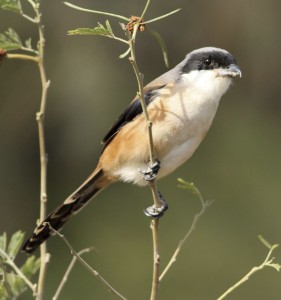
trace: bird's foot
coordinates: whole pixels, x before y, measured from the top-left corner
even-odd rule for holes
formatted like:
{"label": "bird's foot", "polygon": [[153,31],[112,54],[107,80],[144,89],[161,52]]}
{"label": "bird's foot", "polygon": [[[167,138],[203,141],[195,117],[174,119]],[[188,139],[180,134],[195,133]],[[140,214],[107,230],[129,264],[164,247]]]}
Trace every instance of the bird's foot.
{"label": "bird's foot", "polygon": [[163,216],[165,211],[168,209],[168,205],[161,193],[158,190],[158,198],[161,205],[160,207],[155,207],[157,206],[153,205],[149,207],[144,210],[145,215],[152,218],[159,218]]}
{"label": "bird's foot", "polygon": [[139,172],[142,174],[145,181],[151,181],[155,179],[157,175],[159,170],[160,170],[160,161],[156,159],[154,163],[152,164],[149,163],[149,164],[146,170],[142,171],[144,170],[139,169]]}

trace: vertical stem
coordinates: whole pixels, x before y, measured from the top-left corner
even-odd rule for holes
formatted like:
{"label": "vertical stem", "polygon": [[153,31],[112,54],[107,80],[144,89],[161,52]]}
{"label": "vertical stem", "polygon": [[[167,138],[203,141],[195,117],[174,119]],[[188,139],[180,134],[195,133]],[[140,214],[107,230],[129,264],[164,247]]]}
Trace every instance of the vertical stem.
{"label": "vertical stem", "polygon": [[[139,71],[136,61],[135,52],[135,40],[139,24],[140,23],[135,23],[134,30],[129,42],[131,54],[130,60],[132,64],[137,80],[138,84],[138,94],[141,104],[144,115],[146,121],[148,134],[149,150],[150,162],[152,165],[155,161],[155,154],[153,141],[152,128],[153,124],[150,120],[147,110],[146,104],[144,100],[143,81],[143,75]],[[151,296],[150,300],[155,300],[157,299],[159,284],[160,263],[159,246],[158,236],[159,228],[159,219],[154,219],[151,223],[152,234],[153,238],[153,276],[152,285]],[[149,182],[152,193],[155,207],[158,208],[162,206],[159,199],[156,179]],[[149,2],[148,0],[147,5],[148,7]]]}
{"label": "vertical stem", "polygon": [[[143,81],[143,74],[140,73],[138,66],[136,62],[135,49],[135,42],[136,34],[140,23],[136,23],[134,27],[134,30],[129,42],[131,54],[130,61],[131,62],[137,79],[138,87],[138,94],[144,115],[146,121],[148,134],[149,154],[150,158],[150,162],[152,165],[155,161],[155,153],[154,149],[153,140],[152,130],[153,124],[150,120],[147,110],[146,104],[144,100]],[[157,186],[156,180],[152,180],[151,182],[150,180],[150,187],[152,191],[155,206],[157,207],[161,207],[161,204],[158,197]]]}
{"label": "vertical stem", "polygon": [[150,3],[150,0],[147,0],[147,2],[143,11],[141,15],[141,18],[142,20],[147,10]]}
{"label": "vertical stem", "polygon": [[160,219],[156,218],[151,221],[151,225],[153,241],[153,272],[152,285],[151,296],[150,300],[156,300],[158,295],[159,284],[160,266],[159,244],[158,239],[158,234],[159,220]]}
{"label": "vertical stem", "polygon": [[[47,92],[50,82],[46,80],[46,75],[44,63],[44,51],[45,41],[43,29],[43,25],[41,23],[41,16],[39,10],[39,3],[34,6],[34,10],[38,19],[39,42],[38,43],[39,57],[38,66],[40,74],[42,89],[40,108],[36,115],[36,119],[38,124],[39,146],[40,154],[40,223],[46,218],[47,204],[47,158],[45,142],[45,138],[44,121],[46,105],[47,97]],[[41,259],[37,293],[36,294],[36,300],[42,300],[44,291],[46,272],[47,268],[47,264],[49,260],[49,255],[47,252],[47,248],[46,243],[42,243],[40,247],[40,255]]]}

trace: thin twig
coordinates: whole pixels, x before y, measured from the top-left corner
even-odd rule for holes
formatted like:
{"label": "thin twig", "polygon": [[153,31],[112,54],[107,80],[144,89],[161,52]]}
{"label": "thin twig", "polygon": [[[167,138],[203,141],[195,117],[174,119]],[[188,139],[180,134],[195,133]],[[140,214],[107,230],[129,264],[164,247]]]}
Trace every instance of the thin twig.
{"label": "thin twig", "polygon": [[[41,22],[40,3],[36,3],[31,0],[28,0],[33,9],[35,13],[35,18],[33,19],[26,15],[22,13],[22,16],[32,22],[38,25],[39,42],[38,40],[38,55],[35,56],[23,54],[7,54],[7,57],[11,59],[16,59],[29,60],[37,63],[38,65],[41,80],[42,90],[40,105],[40,109],[36,115],[36,119],[38,126],[39,145],[40,159],[40,223],[45,219],[47,210],[47,156],[46,151],[45,140],[44,119],[46,107],[47,95],[47,91],[51,82],[47,80],[46,75],[44,63],[44,51],[45,41],[43,29]],[[37,292],[36,293],[36,300],[42,300],[43,298],[44,289],[47,266],[50,259],[50,255],[47,252],[46,242],[40,245],[40,266]],[[28,48],[22,47],[21,49],[25,51],[29,51],[37,54],[37,51]]]}
{"label": "thin twig", "polygon": [[[130,61],[133,67],[136,77],[138,85],[138,94],[147,126],[148,137],[149,149],[150,160],[150,164],[153,164],[155,160],[155,156],[153,140],[152,129],[152,123],[150,120],[147,110],[146,104],[144,100],[143,81],[143,75],[139,71],[138,66],[136,61],[135,50],[135,40],[136,34],[139,26],[139,22],[134,25],[134,30],[132,36],[130,40],[130,46],[131,52]],[[151,226],[153,238],[153,274],[151,296],[151,300],[156,300],[157,298],[159,283],[159,270],[160,264],[159,245],[158,236],[159,222],[159,218],[151,221]],[[158,208],[162,206],[159,199],[156,179],[149,182],[152,193],[155,207]]]}
{"label": "thin twig", "polygon": [[[39,143],[40,159],[40,223],[46,218],[47,206],[47,156],[45,143],[45,139],[44,120],[46,107],[47,95],[47,91],[51,82],[47,80],[46,75],[44,63],[44,53],[45,41],[43,29],[43,25],[41,23],[41,15],[39,9],[40,6],[38,2],[37,5],[33,5],[34,10],[38,21],[38,30],[39,34],[38,51],[39,60],[38,62],[38,66],[40,74],[42,89],[40,108],[36,115],[36,119],[38,126]],[[38,283],[38,288],[36,296],[36,300],[42,300],[43,298],[47,265],[50,259],[50,256],[47,252],[47,248],[46,243],[42,243],[40,247],[40,255],[41,259]]]}
{"label": "thin twig", "polygon": [[[66,283],[71,272],[77,260],[77,258],[78,257],[74,256],[73,257],[62,279],[62,280],[59,285],[56,291],[54,296],[53,296],[52,300],[57,300],[63,288]],[[93,250],[94,250],[93,246],[92,248],[87,248],[82,250],[77,253],[78,256],[80,256]]]}
{"label": "thin twig", "polygon": [[16,59],[27,60],[32,61],[37,63],[39,62],[39,58],[36,56],[29,55],[23,54],[12,54],[8,53],[7,56],[7,58],[12,59]]}
{"label": "thin twig", "polygon": [[192,233],[195,229],[202,215],[206,212],[207,208],[211,205],[213,201],[207,201],[205,202],[202,197],[200,192],[199,191],[200,196],[199,196],[201,204],[201,210],[195,215],[192,223],[191,226],[182,240],[180,240],[178,246],[172,256],[167,265],[161,274],[159,278],[159,281],[161,281],[167,273],[171,267],[176,261],[179,254],[183,246]]}
{"label": "thin twig", "polygon": [[80,11],[88,12],[92,13],[105,15],[117,18],[127,22],[131,21],[130,20],[130,19],[123,16],[111,13],[100,11],[93,10],[80,7],[80,6],[75,5],[68,2],[64,2],[65,5]]}
{"label": "thin twig", "polygon": [[22,272],[13,261],[6,252],[4,252],[0,247],[0,254],[3,258],[4,257],[6,263],[12,267],[12,268],[17,274],[26,284],[32,291],[35,295],[36,291],[36,284],[33,284]]}
{"label": "thin twig", "polygon": [[31,22],[35,24],[38,24],[38,20],[27,15],[22,12],[21,11],[21,16]]}
{"label": "thin twig", "polygon": [[51,223],[46,223],[47,227],[48,225],[51,231],[52,231],[61,238],[70,250],[72,255],[76,257],[79,262],[93,275],[99,279],[108,289],[120,298],[124,300],[128,300],[127,299],[111,286],[104,278],[83,259],[74,249],[70,243],[65,237],[65,236],[61,234],[53,228],[50,224]]}
{"label": "thin twig", "polygon": [[244,277],[231,287],[216,300],[220,300],[224,299],[237,288],[248,280],[249,280],[252,275],[257,272],[261,270],[266,267],[271,267],[277,270],[278,271],[280,271],[281,267],[281,265],[273,263],[274,257],[271,257],[272,253],[278,246],[277,244],[271,247],[263,263],[258,266],[253,267]]}
{"label": "thin twig", "polygon": [[156,218],[151,221],[151,226],[153,242],[153,271],[152,284],[150,300],[154,300],[157,299],[159,287],[159,283],[160,265],[159,244],[159,239],[158,234],[159,230],[159,220],[160,219]]}
{"label": "thin twig", "polygon": [[[140,73],[136,60],[135,49],[135,39],[137,31],[138,31],[139,23],[134,24],[134,30],[131,38],[129,42],[131,55],[129,59],[133,67],[137,81],[138,87],[138,92],[137,94],[139,97],[147,127],[148,136],[149,152],[150,160],[150,164],[153,164],[155,161],[155,154],[153,141],[152,128],[153,125],[149,117],[146,105],[144,98],[143,83],[143,74]],[[157,189],[156,184],[156,180],[152,180],[151,182],[150,180],[150,187],[152,188],[154,203],[157,208],[161,207],[161,204],[158,197]]]}
{"label": "thin twig", "polygon": [[[147,126],[148,138],[149,146],[150,164],[153,164],[155,161],[155,152],[154,147],[152,130],[153,124],[150,119],[148,113],[146,105],[144,98],[143,79],[143,74],[140,73],[136,60],[135,49],[135,41],[139,26],[141,22],[137,22],[134,26],[133,33],[130,40],[130,48],[131,52],[130,61],[132,64],[136,77],[138,85],[138,94]],[[159,285],[160,262],[159,245],[158,232],[159,234],[159,219],[155,218],[151,223],[151,227],[153,240],[153,272],[151,293],[150,300],[156,300],[158,295]],[[161,208],[161,203],[159,199],[156,179],[149,182],[150,187],[152,192],[154,204],[156,208]],[[145,7],[141,15],[141,19],[143,19],[146,12],[150,3],[150,0],[147,0]]]}
{"label": "thin twig", "polygon": [[149,20],[144,22],[144,24],[148,24],[159,20],[167,17],[180,11],[182,9],[180,8],[179,8],[175,10],[163,15]]}
{"label": "thin twig", "polygon": [[150,4],[150,0],[147,0],[146,4],[142,13],[140,19],[143,19],[145,14],[146,14],[148,8]]}
{"label": "thin twig", "polygon": [[27,0],[33,8],[34,8],[36,4],[35,3],[33,0]]}

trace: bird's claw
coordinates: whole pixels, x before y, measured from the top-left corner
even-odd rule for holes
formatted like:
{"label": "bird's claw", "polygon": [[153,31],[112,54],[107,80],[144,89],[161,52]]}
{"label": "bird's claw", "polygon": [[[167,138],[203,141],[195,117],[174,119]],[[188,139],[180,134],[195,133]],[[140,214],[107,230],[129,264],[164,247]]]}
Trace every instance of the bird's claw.
{"label": "bird's claw", "polygon": [[149,207],[144,210],[145,215],[152,218],[159,218],[163,216],[165,212],[168,208],[168,204],[167,203],[160,192],[158,192],[159,197],[158,198],[161,205],[160,207],[155,207],[157,206],[153,205]]}
{"label": "bird's claw", "polygon": [[160,170],[160,161],[156,159],[154,163],[152,164],[149,163],[149,165],[145,171],[144,171],[140,169],[139,168],[139,172],[142,174],[145,181],[151,181],[155,179],[157,175],[159,170]]}

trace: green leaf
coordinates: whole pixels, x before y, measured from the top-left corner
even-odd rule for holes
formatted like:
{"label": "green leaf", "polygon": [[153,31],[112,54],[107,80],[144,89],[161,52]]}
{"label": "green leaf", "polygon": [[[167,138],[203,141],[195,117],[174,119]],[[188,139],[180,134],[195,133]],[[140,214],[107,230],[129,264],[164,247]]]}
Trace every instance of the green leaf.
{"label": "green leaf", "polygon": [[32,49],[31,40],[31,38],[27,38],[29,39],[25,40],[25,47],[29,49]]}
{"label": "green leaf", "polygon": [[0,282],[0,300],[6,300],[10,299],[8,298],[8,294],[6,289],[4,285],[4,283]]}
{"label": "green leaf", "polygon": [[3,265],[1,269],[1,263],[0,265],[0,300],[12,299],[13,295],[11,289],[11,288],[7,282],[7,277],[6,272],[4,268],[5,268]]}
{"label": "green leaf", "polygon": [[177,179],[180,184],[179,186],[178,184],[178,187],[189,191],[194,194],[197,195],[199,194],[197,187],[192,182],[188,182],[182,179],[183,178],[179,178]]}
{"label": "green leaf", "polygon": [[[40,267],[40,258],[36,259],[36,256],[29,256],[26,260],[21,267],[22,276],[16,273],[13,266],[8,262],[0,260],[0,300],[16,299],[21,294],[25,291],[28,287],[23,277],[24,275],[28,281],[39,269]],[[13,261],[20,248],[24,238],[24,232],[18,231],[13,234],[7,247],[5,246],[7,238],[5,233],[0,237],[0,241],[3,247],[7,249],[6,255],[10,257]],[[6,271],[6,265],[9,267]]]}
{"label": "green leaf", "polygon": [[7,253],[12,260],[14,260],[17,254],[20,249],[21,245],[22,245],[25,234],[21,231],[17,231],[17,232],[13,234],[10,241],[8,246]]}
{"label": "green leaf", "polygon": [[150,28],[146,27],[146,31],[147,29],[156,39],[160,46],[162,51],[165,64],[168,69],[169,65],[168,54],[166,45],[162,37],[155,31]]}
{"label": "green leaf", "polygon": [[12,293],[14,296],[18,296],[27,289],[27,287],[25,283],[22,278],[19,277],[19,276],[12,272],[10,272],[6,274],[7,282],[9,285],[11,289]]}
{"label": "green leaf", "polygon": [[105,22],[107,30],[109,31],[112,36],[114,35],[112,29],[112,28],[108,20],[106,20],[106,24]]}
{"label": "green leaf", "polygon": [[14,50],[21,49],[22,47],[22,43],[19,36],[18,35],[12,28],[10,28],[4,33],[0,33],[0,48],[1,48],[8,51],[10,50]]}
{"label": "green leaf", "polygon": [[1,248],[4,252],[6,251],[7,243],[7,235],[5,231],[0,237],[0,250]]}
{"label": "green leaf", "polygon": [[95,35],[108,37],[113,38],[114,36],[112,29],[108,21],[106,21],[106,27],[105,27],[100,23],[98,23],[98,26],[94,28],[80,28],[73,30],[69,30],[68,33],[70,35]]}
{"label": "green leaf", "polygon": [[21,268],[21,270],[25,276],[29,279],[39,270],[40,266],[40,258],[36,259],[36,258],[34,255],[27,258],[27,259]]}
{"label": "green leaf", "polygon": [[0,0],[0,6],[2,9],[11,11],[16,13],[21,14],[22,10],[21,4],[20,0]]}
{"label": "green leaf", "polygon": [[258,235],[259,240],[269,249],[272,249],[273,245],[270,244],[262,235]]}

